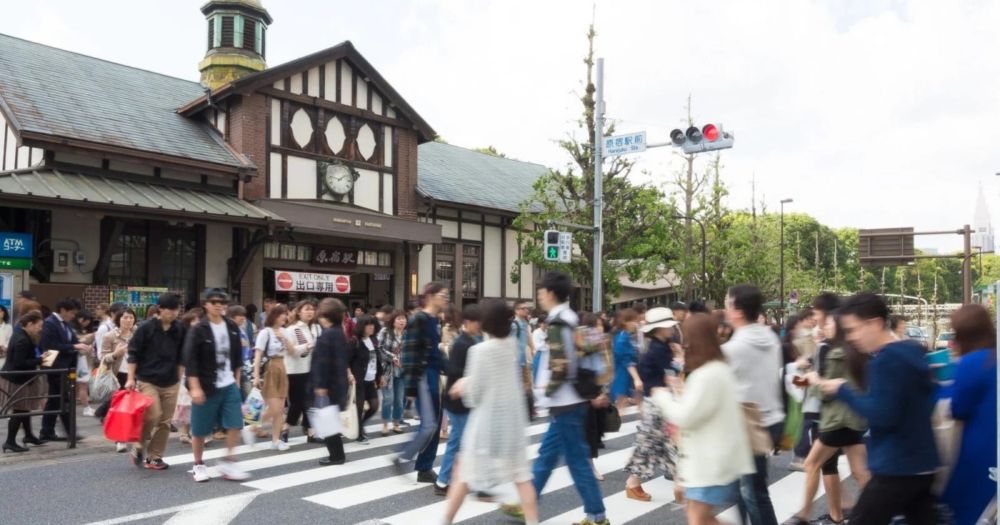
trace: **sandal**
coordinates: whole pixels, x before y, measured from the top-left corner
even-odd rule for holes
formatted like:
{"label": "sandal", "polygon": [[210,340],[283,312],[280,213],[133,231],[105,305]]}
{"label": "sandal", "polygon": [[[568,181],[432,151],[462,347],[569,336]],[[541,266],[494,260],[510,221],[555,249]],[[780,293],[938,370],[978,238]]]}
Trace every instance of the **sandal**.
{"label": "sandal", "polygon": [[404,431],[398,426],[396,426],[392,428],[392,432],[396,434],[402,434]]}

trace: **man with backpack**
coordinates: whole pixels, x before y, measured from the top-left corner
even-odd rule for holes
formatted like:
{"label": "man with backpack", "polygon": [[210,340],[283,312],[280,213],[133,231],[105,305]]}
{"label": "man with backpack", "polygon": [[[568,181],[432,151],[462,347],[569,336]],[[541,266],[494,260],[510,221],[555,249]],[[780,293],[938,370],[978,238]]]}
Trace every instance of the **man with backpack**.
{"label": "man with backpack", "polygon": [[[579,319],[568,303],[572,283],[568,275],[560,272],[550,272],[544,278],[538,291],[539,306],[548,312],[548,331],[546,342],[550,354],[548,362],[549,382],[544,386],[545,396],[538,405],[548,407],[551,419],[533,466],[533,481],[536,493],[540,497],[547,481],[561,458],[565,460],[576,488],[584,503],[585,518],[577,525],[608,525],[601,491],[590,463],[583,425],[588,403],[597,402],[599,393],[594,372],[580,367],[574,335]],[[523,520],[524,516],[521,506],[504,504],[501,509],[506,515]]]}

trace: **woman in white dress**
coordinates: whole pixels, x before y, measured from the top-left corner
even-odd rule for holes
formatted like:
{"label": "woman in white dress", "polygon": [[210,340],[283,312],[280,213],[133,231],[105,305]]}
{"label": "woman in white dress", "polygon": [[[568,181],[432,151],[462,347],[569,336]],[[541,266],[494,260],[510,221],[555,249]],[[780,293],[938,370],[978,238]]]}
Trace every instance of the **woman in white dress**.
{"label": "woman in white dress", "polygon": [[483,491],[506,482],[514,482],[519,493],[527,525],[538,524],[537,501],[526,451],[528,444],[526,429],[528,423],[521,376],[517,369],[518,353],[517,341],[511,336],[513,312],[502,300],[486,300],[481,303],[482,329],[491,338],[470,348],[464,377],[455,383],[449,394],[456,397],[461,396],[464,404],[472,410],[463,436],[456,482],[452,483],[448,495],[448,503],[443,523],[451,524],[469,491]]}

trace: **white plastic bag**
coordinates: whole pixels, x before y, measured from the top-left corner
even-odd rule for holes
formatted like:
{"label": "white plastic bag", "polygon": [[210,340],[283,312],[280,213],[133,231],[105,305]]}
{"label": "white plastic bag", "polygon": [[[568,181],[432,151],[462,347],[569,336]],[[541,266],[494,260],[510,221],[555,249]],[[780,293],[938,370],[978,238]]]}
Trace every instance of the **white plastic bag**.
{"label": "white plastic bag", "polygon": [[309,409],[309,422],[317,437],[321,439],[334,435],[343,433],[344,429],[341,420],[341,414],[338,406],[333,403],[322,408],[313,408]]}
{"label": "white plastic bag", "polygon": [[242,405],[242,411],[245,423],[249,425],[257,425],[260,423],[264,405],[264,400],[261,391],[257,388],[253,388]]}
{"label": "white plastic bag", "polygon": [[115,373],[109,369],[105,363],[102,363],[95,374],[90,377],[88,388],[91,403],[102,404],[111,398],[112,394],[121,387]]}

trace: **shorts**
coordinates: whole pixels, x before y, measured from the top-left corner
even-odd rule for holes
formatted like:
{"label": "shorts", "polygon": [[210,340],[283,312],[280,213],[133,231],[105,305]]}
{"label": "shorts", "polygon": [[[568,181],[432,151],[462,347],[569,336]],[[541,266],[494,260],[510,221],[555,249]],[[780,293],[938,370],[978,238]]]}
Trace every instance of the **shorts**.
{"label": "shorts", "polygon": [[77,375],[76,383],[88,383],[91,377],[91,368],[90,368],[87,356],[82,353],[78,354]]}
{"label": "shorts", "polygon": [[841,428],[830,431],[820,431],[818,440],[825,446],[833,448],[840,448],[864,444],[864,432],[861,432],[847,428]]}
{"label": "shorts", "polygon": [[244,425],[239,388],[235,383],[217,390],[206,398],[204,403],[200,405],[192,405],[190,418],[191,422],[191,435],[197,437],[205,437],[210,435],[217,426],[226,429],[241,429]]}
{"label": "shorts", "polygon": [[738,481],[727,485],[722,485],[702,487],[684,487],[684,495],[686,499],[695,501],[710,505],[714,507],[727,507],[737,502],[738,494]]}

